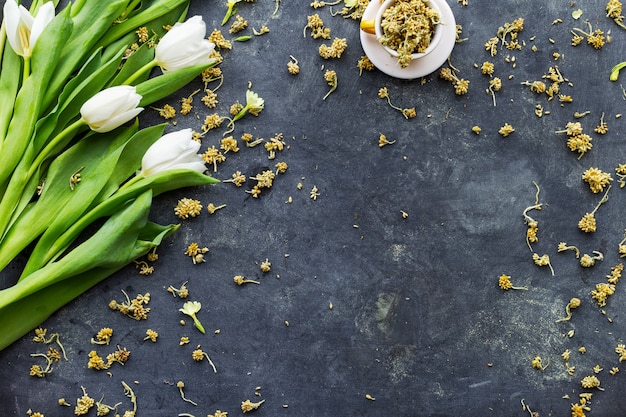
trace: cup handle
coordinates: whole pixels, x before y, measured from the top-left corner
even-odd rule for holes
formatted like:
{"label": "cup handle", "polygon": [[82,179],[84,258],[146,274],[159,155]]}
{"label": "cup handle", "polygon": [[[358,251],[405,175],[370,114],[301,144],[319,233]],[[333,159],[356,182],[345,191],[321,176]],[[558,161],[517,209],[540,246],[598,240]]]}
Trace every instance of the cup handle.
{"label": "cup handle", "polygon": [[369,34],[375,34],[375,20],[373,19],[365,19],[360,21],[360,29]]}

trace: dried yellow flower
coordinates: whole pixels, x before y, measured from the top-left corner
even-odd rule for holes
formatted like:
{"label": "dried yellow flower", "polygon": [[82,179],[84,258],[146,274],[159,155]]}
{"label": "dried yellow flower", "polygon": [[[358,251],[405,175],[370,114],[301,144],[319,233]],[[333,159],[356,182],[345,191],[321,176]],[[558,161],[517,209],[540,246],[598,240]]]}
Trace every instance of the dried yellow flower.
{"label": "dried yellow flower", "polygon": [[314,185],[309,194],[309,197],[313,200],[317,200],[317,199],[320,195],[320,193],[317,187],[315,186]]}
{"label": "dried yellow flower", "polygon": [[564,242],[560,242],[557,247],[557,251],[560,252],[571,250],[575,251],[576,256],[577,260],[580,256],[580,251],[576,246],[572,246],[566,245],[568,244]]}
{"label": "dried yellow flower", "polygon": [[233,277],[233,279],[234,283],[241,286],[242,285],[249,283],[260,284],[260,282],[258,281],[247,279],[245,279],[245,277],[241,275],[237,275]]}
{"label": "dried yellow flower", "polygon": [[210,250],[206,247],[200,248],[197,243],[193,242],[193,243],[189,244],[184,254],[192,258],[193,264],[198,264],[204,262],[206,262],[204,258],[204,254]]}
{"label": "dried yellow flower", "polygon": [[298,60],[290,54],[290,60],[287,64],[287,68],[289,73],[293,75],[295,75],[299,73],[300,72],[300,68],[298,64]]}
{"label": "dried yellow flower", "polygon": [[83,396],[77,399],[77,403],[73,413],[76,415],[84,415],[88,413],[91,408],[95,405],[95,401],[93,398],[89,397],[84,387],[80,386],[83,392]]}
{"label": "dried yellow flower", "polygon": [[507,137],[516,130],[513,127],[507,123],[505,123],[504,126],[501,127],[498,132],[502,137]]}
{"label": "dried yellow flower", "polygon": [[90,339],[92,344],[107,345],[110,343],[111,338],[113,334],[113,329],[109,328],[101,328],[96,335],[95,340],[94,338]]}
{"label": "dried yellow flower", "polygon": [[209,355],[198,346],[197,349],[192,352],[192,359],[197,362],[202,361],[205,357],[212,368],[215,374],[217,372],[216,368],[213,362],[210,358]]}
{"label": "dried yellow flower", "polygon": [[217,165],[224,162],[226,158],[214,145],[205,151],[201,156],[204,161],[208,164],[212,164],[215,172],[217,172]]}
{"label": "dried yellow flower", "polygon": [[551,269],[551,273],[554,277],[554,270],[551,265],[549,255],[545,254],[541,256],[540,256],[536,253],[534,253],[532,257],[534,262],[537,266],[547,266]]}
{"label": "dried yellow flower", "polygon": [[322,58],[326,59],[335,58],[340,58],[347,47],[347,43],[346,38],[335,38],[330,46],[325,44],[320,45],[319,50],[319,54]]}
{"label": "dried yellow flower", "polygon": [[271,263],[267,258],[260,264],[260,268],[262,272],[267,273],[271,270]]}
{"label": "dried yellow flower", "polygon": [[604,135],[605,134],[608,132],[608,125],[604,120],[604,111],[601,116],[599,124],[598,124],[594,130],[596,133]]}
{"label": "dried yellow flower", "polygon": [[321,18],[318,14],[314,14],[307,17],[307,24],[304,28],[304,36],[306,36],[306,32],[307,28],[311,28],[311,37],[315,39],[321,38],[326,39],[330,39],[331,35],[330,29],[324,26],[323,20]]}
{"label": "dried yellow flower", "polygon": [[382,148],[383,147],[387,145],[390,145],[396,142],[395,140],[393,141],[389,141],[385,135],[381,133],[379,137],[378,146]]}
{"label": "dried yellow flower", "polygon": [[248,398],[248,400],[242,402],[241,407],[242,412],[246,413],[257,409],[266,401],[264,400],[255,403],[251,402]]}
{"label": "dried yellow flower", "polygon": [[586,213],[581,219],[578,224],[578,228],[584,232],[589,233],[595,232],[596,230],[596,221],[595,217],[593,213]]}
{"label": "dried yellow flower", "polygon": [[334,70],[327,70],[324,74],[324,78],[327,83],[330,87],[330,89],[323,98],[324,101],[331,93],[335,91],[338,85],[338,81],[337,74]]}
{"label": "dried yellow flower", "polygon": [[246,181],[246,176],[239,171],[236,171],[236,172],[232,174],[231,179],[224,180],[221,182],[231,182],[236,185],[234,186],[241,187]]}
{"label": "dried yellow flower", "polygon": [[599,307],[603,307],[606,306],[607,298],[615,292],[615,285],[608,283],[598,283],[595,288],[591,293],[592,299],[596,300]]}
{"label": "dried yellow flower", "polygon": [[195,217],[200,214],[203,207],[199,201],[194,199],[184,198],[179,200],[176,207],[174,208],[174,212],[176,216],[182,219],[187,219],[190,217]]}
{"label": "dried yellow flower", "polygon": [[600,387],[600,382],[598,378],[596,376],[592,375],[591,376],[587,376],[585,377],[581,380],[581,384],[583,388],[596,388],[600,390],[604,390]]}
{"label": "dried yellow flower", "polygon": [[233,34],[241,31],[247,28],[249,24],[249,22],[245,19],[239,15],[238,15],[234,18],[236,19],[231,25],[229,29],[229,33]]}
{"label": "dried yellow flower", "polygon": [[193,107],[192,105],[193,103],[193,96],[202,91],[198,89],[192,93],[187,97],[182,98],[181,101],[181,114],[186,115],[190,113]]}
{"label": "dried yellow flower", "polygon": [[549,360],[548,363],[545,365],[543,365],[543,361],[541,357],[540,356],[536,356],[531,360],[531,364],[532,368],[542,370],[540,371],[544,371],[549,365]]}
{"label": "dried yellow flower", "polygon": [[229,50],[232,49],[232,43],[229,41],[225,39],[225,38],[219,29],[214,29],[213,31],[208,38],[208,40],[215,44],[216,47],[221,49],[225,49]]}
{"label": "dried yellow flower", "polygon": [[373,71],[375,68],[374,64],[371,61],[366,55],[362,55],[357,64],[358,69],[359,67],[359,75],[361,76],[363,71]]}
{"label": "dried yellow flower", "polygon": [[611,268],[611,272],[610,275],[607,275],[607,281],[611,284],[617,284],[620,278],[624,268],[624,265],[621,263]]}
{"label": "dried yellow flower", "polygon": [[202,126],[202,131],[205,133],[212,129],[219,127],[222,123],[224,119],[216,113],[210,115],[206,115],[204,122]]}
{"label": "dried yellow flower", "polygon": [[160,116],[167,120],[170,119],[174,118],[176,114],[176,111],[174,107],[168,104],[164,104],[163,108],[153,108],[158,111]]}
{"label": "dried yellow flower", "polygon": [[224,150],[224,153],[227,153],[231,151],[235,153],[239,151],[237,140],[232,136],[228,136],[228,137],[222,139],[220,145],[220,149]]}
{"label": "dried yellow flower", "polygon": [[597,193],[603,191],[605,186],[609,185],[612,178],[610,174],[602,171],[598,168],[592,167],[585,171],[582,175],[582,180],[588,183],[592,192]]}
{"label": "dried yellow flower", "polygon": [[527,290],[528,288],[524,286],[525,287],[519,287],[513,286],[513,285],[511,281],[511,276],[504,274],[502,274],[499,278],[498,284],[500,288],[506,291],[510,289],[519,290]]}
{"label": "dried yellow flower", "polygon": [[572,315],[571,310],[576,308],[580,306],[581,302],[582,301],[578,298],[571,298],[565,309],[566,311],[566,317],[563,318],[556,321],[557,322],[567,321],[571,319]]}
{"label": "dried yellow flower", "polygon": [[481,72],[482,74],[492,76],[494,72],[494,65],[492,62],[486,61],[482,64],[481,68]]}
{"label": "dried yellow flower", "polygon": [[211,215],[215,213],[217,211],[222,209],[226,207],[226,204],[221,204],[223,205],[216,206],[212,203],[209,203],[208,207],[207,205],[207,210]]}
{"label": "dried yellow flower", "polygon": [[157,332],[151,329],[147,329],[146,332],[146,338],[145,336],[144,340],[149,340],[153,342],[156,342],[158,337],[159,336]]}

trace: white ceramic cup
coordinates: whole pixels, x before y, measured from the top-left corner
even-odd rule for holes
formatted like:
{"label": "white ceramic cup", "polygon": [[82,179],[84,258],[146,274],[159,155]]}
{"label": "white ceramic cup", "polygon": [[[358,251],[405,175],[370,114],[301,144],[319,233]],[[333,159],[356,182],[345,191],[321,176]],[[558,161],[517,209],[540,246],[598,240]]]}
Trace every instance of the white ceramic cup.
{"label": "white ceramic cup", "polygon": [[[383,13],[397,1],[395,0],[385,0],[379,9],[373,22],[370,20],[365,20],[361,22],[361,29],[368,33],[372,33],[372,25],[373,27],[373,33],[379,41],[383,35],[382,23],[383,17]],[[411,54],[411,59],[418,59],[427,55],[435,49],[443,36],[442,22],[434,26],[434,33],[429,45],[425,51],[421,53],[415,53]],[[425,0],[431,8],[437,11],[441,16],[441,10],[437,2],[446,0]],[[391,55],[398,58],[398,52],[388,47],[381,44],[386,51]],[[371,0],[375,2],[380,0]]]}

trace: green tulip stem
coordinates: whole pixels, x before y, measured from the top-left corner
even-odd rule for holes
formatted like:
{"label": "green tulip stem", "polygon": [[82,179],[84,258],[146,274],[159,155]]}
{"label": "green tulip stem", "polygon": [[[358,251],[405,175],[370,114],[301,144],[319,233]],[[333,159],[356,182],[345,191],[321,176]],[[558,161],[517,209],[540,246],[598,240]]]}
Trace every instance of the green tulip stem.
{"label": "green tulip stem", "polygon": [[141,1],[142,0],[133,0],[128,6],[125,11],[124,11],[120,17],[121,22],[122,21],[125,20],[128,16],[137,6]]}
{"label": "green tulip stem", "polygon": [[50,141],[38,155],[34,162],[32,163],[28,174],[28,178],[32,177],[36,171],[39,167],[49,155],[52,150],[64,140],[74,134],[76,130],[87,124],[82,118],[76,121],[68,126]]}
{"label": "green tulip stem", "polygon": [[23,84],[26,80],[30,75],[30,62],[31,60],[29,56],[25,56],[24,59],[24,63],[23,72],[22,77],[23,75]]}
{"label": "green tulip stem", "polygon": [[48,144],[33,161],[26,156],[22,159],[8,184],[4,195],[0,201],[0,236],[4,236],[11,219],[15,215],[14,211],[18,206],[20,200],[27,186],[41,165],[55,147],[86,123],[80,119],[67,127],[53,139]]}
{"label": "green tulip stem", "polygon": [[3,57],[5,44],[6,42],[6,28],[4,19],[3,19],[0,25],[0,65],[1,65]]}
{"label": "green tulip stem", "polygon": [[145,178],[141,175],[138,174],[136,175],[121,186],[118,191],[123,191]]}
{"label": "green tulip stem", "polygon": [[135,82],[138,78],[146,73],[156,66],[157,66],[157,64],[156,60],[152,60],[140,68],[125,81],[121,84],[124,85],[130,85]]}

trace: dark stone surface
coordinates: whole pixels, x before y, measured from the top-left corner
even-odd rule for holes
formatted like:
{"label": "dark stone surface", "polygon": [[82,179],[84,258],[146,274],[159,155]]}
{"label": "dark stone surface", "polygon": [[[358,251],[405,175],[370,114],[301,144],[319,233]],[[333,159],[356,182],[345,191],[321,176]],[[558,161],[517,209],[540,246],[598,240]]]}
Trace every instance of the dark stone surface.
{"label": "dark stone surface", "polygon": [[[155,274],[143,278],[131,265],[70,303],[42,325],[60,334],[68,355],[45,380],[28,377],[32,354],[43,350],[27,336],[0,353],[2,415],[24,416],[29,408],[51,417],[71,415],[74,410],[56,405],[61,396],[74,404],[84,386],[92,397],[129,409],[120,381],[127,381],[138,395],[138,416],[208,415],[219,409],[239,416],[241,401],[265,399],[256,416],[524,416],[521,399],[542,416],[566,416],[582,390],[580,382],[598,363],[604,370],[598,376],[605,391],[594,391],[590,415],[613,416],[626,412],[623,371],[612,377],[607,371],[620,363],[614,349],[624,338],[626,295],[620,282],[602,315],[589,293],[620,261],[617,248],[624,235],[624,192],[614,182],[609,201],[597,211],[598,232],[586,235],[577,229],[578,219],[593,209],[602,195],[592,194],[580,175],[592,165],[612,174],[619,163],[626,163],[623,127],[624,98],[619,84],[608,81],[609,69],[625,58],[626,33],[605,16],[605,2],[489,2],[449,3],[468,40],[455,46],[450,61],[471,84],[469,95],[456,96],[451,85],[433,73],[422,82],[393,79],[377,71],[359,74],[356,64],[361,55],[358,22],[329,14],[328,7],[315,11],[305,2],[282,1],[275,16],[275,2],[239,3],[239,12],[255,29],[266,23],[271,32],[224,52],[224,85],[220,88],[218,112],[223,116],[237,99],[243,103],[248,82],[267,104],[260,117],[246,116],[236,124],[235,138],[246,132],[268,139],[280,131],[289,147],[270,161],[261,146],[229,155],[214,175],[225,180],[238,169],[250,177],[285,160],[290,169],[256,200],[247,193],[254,181],[239,188],[226,184],[169,193],[155,199],[152,219],[161,223],[178,223],[172,209],[183,196],[227,207],[213,214],[182,221],[180,230],[160,247]],[[102,326],[115,329],[111,346],[95,347],[103,356],[119,345],[133,352],[127,365],[111,367],[111,375],[87,369],[90,340]],[[324,61],[317,53],[321,41],[301,36],[308,15],[318,12],[335,37],[346,37],[349,47],[341,59]],[[540,185],[543,210],[531,212],[539,222],[539,241],[532,249],[550,255],[556,276],[534,264],[526,242],[522,211],[536,200],[533,181]],[[561,89],[575,100],[567,105],[530,92],[521,82],[538,80],[555,64],[574,86]],[[482,45],[505,23],[525,17],[522,51],[503,51],[491,58]],[[587,109],[592,113],[579,121],[594,138],[594,148],[579,160],[556,132]],[[182,301],[166,292],[168,285],[178,286],[187,280],[191,299],[203,302],[199,317],[207,329],[207,336],[179,323]],[[110,299],[123,300],[122,289],[130,295],[151,292],[149,320],[134,321],[108,309]],[[601,51],[585,44],[570,46],[572,27],[585,28],[584,18],[613,38]],[[221,2],[192,0],[189,15],[202,14],[211,30],[218,27],[226,7]],[[578,246],[583,253],[602,251],[606,259],[588,270],[580,267],[572,252],[556,253],[559,241]],[[473,65],[493,61],[496,75],[504,81],[495,106],[486,90],[489,80]],[[197,97],[192,115],[176,117],[177,126],[198,128],[208,113]],[[210,248],[205,264],[195,265],[183,253],[191,241]],[[385,86],[395,106],[416,108],[417,117],[407,120],[376,95]],[[505,273],[530,290],[504,292],[497,287],[498,275]],[[338,71],[339,88],[325,100],[324,68]],[[216,375],[206,362],[194,363],[190,353],[200,344],[217,366]],[[557,323],[571,297],[583,300],[570,322]],[[298,59],[302,73],[291,77],[285,68],[291,54]],[[223,129],[205,135],[203,149],[219,144]],[[569,377],[560,354],[570,348],[575,375]],[[592,133],[604,111],[610,132],[603,136]],[[172,104],[203,85],[198,81],[164,103]],[[262,284],[237,287],[231,279],[239,274]],[[536,355],[551,363],[543,372],[530,367]],[[197,406],[182,401],[175,383],[185,382],[185,393]],[[160,333],[156,344],[143,340],[148,327]],[[506,139],[496,132],[506,122],[516,130]],[[261,274],[258,264],[267,258],[273,263],[271,273]],[[152,110],[141,118],[146,125],[160,120]],[[379,149],[380,132],[396,143]],[[572,20],[570,13],[579,6],[585,12],[579,21]],[[540,118],[533,113],[538,103],[551,113]],[[313,185],[321,192],[316,202],[308,197]],[[178,346],[182,335],[191,337],[189,345]],[[480,136],[470,132],[473,125],[482,126]]]}

